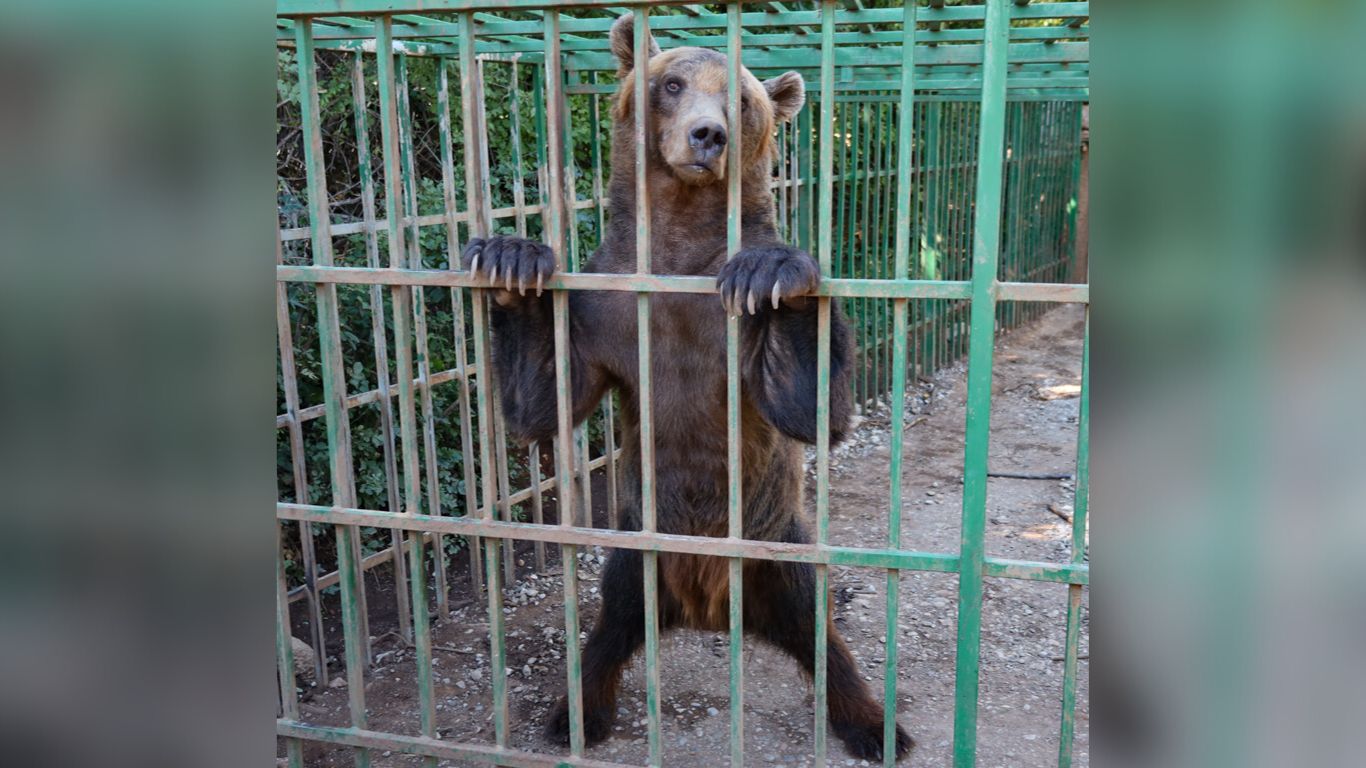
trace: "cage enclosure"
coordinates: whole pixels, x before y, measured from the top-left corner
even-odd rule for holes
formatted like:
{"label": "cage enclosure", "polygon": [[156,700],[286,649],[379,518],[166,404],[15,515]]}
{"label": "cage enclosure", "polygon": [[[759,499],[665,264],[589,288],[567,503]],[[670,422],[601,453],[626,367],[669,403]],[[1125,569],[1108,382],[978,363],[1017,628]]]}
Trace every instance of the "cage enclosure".
{"label": "cage enclosure", "polygon": [[[829,574],[832,565],[879,569],[886,593],[881,692],[886,706],[883,761],[893,764],[898,685],[898,591],[903,570],[954,574],[956,599],[952,756],[958,767],[976,763],[983,586],[992,579],[1020,579],[1064,585],[1057,764],[1072,765],[1079,635],[1089,568],[1085,552],[1089,399],[1083,361],[1069,553],[1054,563],[991,557],[984,548],[994,339],[1060,303],[1090,305],[1085,270],[1076,257],[1084,106],[1089,100],[1089,3],[1019,0],[618,5],[585,0],[277,0],[278,120],[278,628],[281,745],[291,766],[320,762],[309,743],[346,747],[360,766],[392,753],[421,756],[425,764],[617,765],[585,745],[580,608],[598,597],[580,592],[581,570],[594,547],[640,550],[645,569],[645,750],[650,766],[669,762],[672,746],[661,725],[658,559],[673,552],[726,557],[729,745],[715,744],[708,764],[758,762],[745,751],[744,561],[813,563],[816,573],[813,763],[827,762]],[[699,46],[726,54],[729,135],[740,135],[740,62],[761,80],[795,70],[805,82],[805,107],[775,128],[771,188],[778,235],[819,262],[820,363],[814,467],[814,543],[782,545],[742,537],[740,318],[726,318],[728,536],[715,538],[660,533],[654,520],[650,313],[659,294],[716,294],[715,277],[652,271],[649,204],[635,207],[638,265],[633,274],[595,274],[583,269],[608,228],[613,128],[644,136],[646,119],[614,127],[618,90],[648,100],[646,78],[619,72],[608,31],[623,14],[634,14],[634,61],[645,62],[651,37],[661,50]],[[460,254],[471,239],[511,234],[546,243],[557,255],[557,272],[541,286],[553,295],[558,421],[555,437],[521,448],[511,439],[494,389],[488,286],[462,269]],[[962,359],[967,363],[967,406],[962,458],[961,542],[950,552],[903,547],[901,481],[908,386]],[[570,422],[569,293],[578,291],[623,292],[635,296],[642,395],[628,410],[639,413],[641,530],[622,530],[622,395],[609,393],[579,427]],[[854,343],[852,394],[857,409],[890,411],[886,539],[880,547],[836,546],[830,539],[829,343],[832,306],[843,312]],[[519,695],[508,669],[510,588],[534,573],[563,580],[561,679],[569,701],[569,746],[529,745],[511,735]],[[482,615],[470,640],[485,668],[487,739],[446,738],[432,628],[473,604]],[[413,663],[408,728],[376,729],[368,717],[367,680],[384,631],[395,633]],[[324,686],[334,669],[347,693],[342,719],[311,716],[300,700],[295,671]],[[740,175],[731,173],[725,230],[731,253],[741,249]],[[645,188],[644,141],[634,164],[620,175]],[[298,637],[314,655],[307,670],[296,669]],[[369,625],[382,611],[393,615],[392,628]]]}

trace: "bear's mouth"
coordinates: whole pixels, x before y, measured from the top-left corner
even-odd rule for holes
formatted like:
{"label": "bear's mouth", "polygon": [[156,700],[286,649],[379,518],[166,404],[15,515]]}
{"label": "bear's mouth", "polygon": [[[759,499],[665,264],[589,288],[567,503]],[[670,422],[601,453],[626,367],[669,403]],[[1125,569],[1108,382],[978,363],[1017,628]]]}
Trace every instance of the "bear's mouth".
{"label": "bear's mouth", "polygon": [[696,183],[708,181],[718,177],[718,175],[712,164],[696,162],[678,164],[673,167],[684,180]]}

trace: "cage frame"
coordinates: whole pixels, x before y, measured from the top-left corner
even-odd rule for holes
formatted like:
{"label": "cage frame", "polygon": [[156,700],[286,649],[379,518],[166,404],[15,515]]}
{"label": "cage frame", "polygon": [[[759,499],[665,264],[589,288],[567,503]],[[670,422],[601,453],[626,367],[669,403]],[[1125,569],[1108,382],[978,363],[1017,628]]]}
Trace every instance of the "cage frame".
{"label": "cage frame", "polygon": [[[1004,201],[1009,175],[1045,158],[1006,155],[1008,112],[1023,102],[1089,101],[1089,3],[985,0],[979,6],[908,2],[898,8],[842,8],[832,0],[818,0],[814,10],[792,10],[774,1],[755,13],[729,2],[721,14],[694,5],[687,15],[651,18],[650,9],[679,2],[630,3],[578,0],[277,0],[277,44],[296,50],[309,204],[308,227],[280,230],[278,241],[309,240],[313,265],[284,264],[277,249],[277,315],[287,411],[276,418],[292,446],[302,444],[302,423],[320,417],[326,425],[332,505],[277,502],[276,522],[334,526],[336,547],[351,727],[324,727],[302,721],[294,688],[289,613],[292,600],[306,599],[314,616],[325,576],[291,592],[277,557],[277,637],[281,698],[277,727],[291,765],[301,765],[304,738],[355,747],[357,765],[367,765],[369,748],[503,765],[617,765],[584,757],[577,581],[579,547],[637,548],[644,553],[646,608],[645,654],[649,765],[661,764],[657,555],[663,551],[729,558],[730,760],[743,764],[742,559],[805,561],[817,566],[817,617],[826,614],[831,564],[886,569],[888,597],[884,688],[886,765],[894,762],[898,588],[900,570],[956,573],[959,581],[953,753],[955,767],[975,765],[983,580],[1005,578],[1068,584],[1058,765],[1071,765],[1083,588],[1090,583],[1085,543],[1089,484],[1089,284],[1001,279],[1003,241],[1042,236],[1025,232],[1026,212]],[[790,152],[807,157],[805,178],[779,179],[779,194],[807,195],[793,210],[796,235],[821,263],[815,544],[785,544],[741,539],[739,318],[727,318],[729,535],[723,539],[658,533],[654,524],[649,297],[659,292],[716,293],[712,277],[651,275],[644,175],[644,110],[637,110],[637,273],[628,275],[581,274],[571,214],[584,208],[566,178],[576,171],[565,159],[566,95],[614,93],[616,86],[564,75],[616,69],[602,37],[613,18],[562,16],[585,7],[634,12],[636,73],[642,72],[652,26],[662,47],[702,44],[728,52],[731,135],[739,135],[737,86],[740,60],[756,72],[795,69],[816,85],[814,102],[793,132],[819,145],[818,157],[796,140]],[[568,290],[635,292],[638,304],[644,526],[639,532],[596,529],[577,520],[573,511],[594,469],[615,470],[616,446],[594,460],[569,421],[567,359],[556,354],[558,413],[554,477],[511,490],[491,380],[484,284],[461,271],[424,268],[415,243],[421,226],[446,226],[453,253],[461,223],[473,238],[492,232],[493,222],[542,214],[561,269],[544,286],[553,293],[556,349],[566,348]],[[1025,303],[1077,303],[1087,306],[1070,559],[1063,564],[988,557],[984,542],[993,345],[998,328]],[[892,416],[889,538],[884,549],[829,545],[829,350],[831,301],[890,300],[890,338],[873,339],[890,378]],[[967,336],[935,333],[928,368],[966,353],[968,389],[961,541],[958,554],[905,550],[901,544],[901,478],[912,305],[942,305],[921,323],[966,325]],[[565,586],[566,653],[571,727],[569,756],[555,756],[510,748],[501,589],[511,575],[509,543],[519,540],[560,545]],[[912,120],[922,102],[938,126],[940,104],[980,103],[971,226],[971,274],[942,279],[915,278],[912,260]],[[473,583],[488,597],[495,744],[453,743],[437,738],[432,679],[429,579],[436,578],[435,611],[444,617],[449,610],[439,541],[448,534],[469,539]],[[896,196],[891,275],[838,277],[832,131],[842,98],[862,93],[858,104],[896,103],[896,120],[878,117],[877,130],[896,131],[895,165],[876,194]],[[378,219],[365,149],[365,221],[334,226],[329,208],[314,68],[317,50],[351,51],[356,57],[355,87],[362,93],[361,56],[374,56],[378,66],[386,217]],[[545,133],[536,147],[545,164],[544,201],[495,210],[490,203],[481,75],[484,60],[540,66]],[[369,661],[363,571],[389,559],[394,563],[401,625],[415,643],[421,735],[386,734],[367,729],[363,677]],[[467,205],[457,210],[447,66],[439,69],[444,212],[417,216],[405,56],[434,56],[459,61]],[[395,382],[381,372],[376,391],[347,395],[337,307],[339,285],[367,285],[376,306],[387,289],[393,306]],[[442,514],[436,493],[423,511],[423,481],[434,486],[432,387],[457,382],[466,458],[473,456],[470,414],[478,417],[480,480],[467,459],[465,515]],[[348,408],[381,403],[391,510],[361,509],[355,502]],[[457,303],[470,291],[474,358],[440,373],[428,369],[422,288],[448,288]],[[304,408],[293,388],[291,323],[284,293],[290,283],[316,290],[324,403]],[[826,761],[825,621],[817,620],[814,740],[816,765]],[[553,487],[562,506],[556,525],[512,521],[507,510]],[[331,237],[348,232],[365,233],[371,262],[365,268],[334,265]],[[394,530],[394,546],[361,559],[356,530],[365,526]],[[739,249],[739,175],[732,166],[727,223],[731,253]],[[1079,173],[1077,156],[1046,166],[1056,178]],[[745,26],[800,28],[796,36],[745,33]],[[377,371],[388,372],[388,351],[376,329]],[[382,267],[373,243],[386,230],[390,263]],[[1011,27],[1015,19],[1057,19],[1057,27]],[[941,28],[947,22],[981,20],[982,30]],[[309,486],[302,462],[295,462],[294,487]],[[634,77],[636,103],[647,101],[644,77]],[[425,550],[432,541],[438,567],[427,573]],[[538,12],[539,19],[508,19],[495,13]],[[601,165],[593,179],[601,218]],[[809,67],[811,49],[820,50],[819,67]],[[358,105],[357,133],[369,130]],[[454,21],[419,14],[457,14]],[[1056,209],[1038,220],[1059,221]],[[389,408],[397,400],[397,430]]]}

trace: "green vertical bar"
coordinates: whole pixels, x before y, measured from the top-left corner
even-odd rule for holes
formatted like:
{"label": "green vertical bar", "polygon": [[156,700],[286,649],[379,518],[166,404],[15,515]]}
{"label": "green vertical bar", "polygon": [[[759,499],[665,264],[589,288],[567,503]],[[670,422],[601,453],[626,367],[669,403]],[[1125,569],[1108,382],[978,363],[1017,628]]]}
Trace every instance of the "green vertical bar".
{"label": "green vertical bar", "polygon": [[518,60],[515,56],[510,65],[509,82],[510,137],[514,164],[512,184],[516,230],[519,237],[527,237],[525,203],[525,172],[523,160],[521,113],[520,76]]}
{"label": "green vertical bar", "polygon": [[[896,281],[909,279],[909,259],[913,221],[912,192],[915,180],[912,176],[912,162],[914,151],[914,35],[916,27],[916,4],[907,1],[903,14],[902,74],[897,141],[897,183],[895,208],[896,212],[893,275]],[[893,301],[891,423],[889,472],[890,476],[888,536],[889,548],[901,549],[902,480],[904,439],[908,301],[904,298]],[[886,609],[884,679],[884,767],[895,765],[897,676],[899,625],[899,571],[888,568],[886,582]]]}
{"label": "green vertical bar", "polygon": [[[836,6],[835,0],[821,0],[821,61],[820,172],[821,176],[818,257],[822,276],[831,275],[833,189],[832,185],[834,98],[834,17]],[[830,326],[831,310],[829,297],[819,297],[818,302],[817,397],[817,478],[816,501],[817,547],[825,547],[828,542],[829,514],[829,462]],[[825,766],[827,754],[826,726],[828,717],[827,677],[828,671],[828,566],[817,563],[815,591],[814,709],[815,725],[814,757],[816,766]]]}
{"label": "green vertical bar", "polygon": [[[441,515],[434,428],[435,416],[432,402],[424,290],[412,290],[413,318],[417,353],[414,362],[417,368],[422,409],[423,445],[427,474],[427,514],[434,517]],[[396,92],[398,96],[399,116],[400,154],[405,209],[411,217],[406,241],[408,267],[414,269],[424,269],[417,218],[420,212],[418,207],[412,119],[409,98],[408,71],[408,56],[399,54],[396,75]],[[438,563],[444,562],[444,556],[436,558]]]}
{"label": "green vertical bar", "polygon": [[1042,104],[1030,104],[1026,122],[1026,135],[1029,146],[1025,153],[1025,208],[1019,211],[1025,218],[1023,225],[1025,240],[1025,246],[1036,263],[1040,254],[1040,241],[1038,229],[1040,222],[1040,205],[1038,205],[1038,189],[1040,189],[1040,151],[1044,142],[1041,115]]}
{"label": "green vertical bar", "polygon": [[[1018,265],[1021,254],[1019,225],[1021,220],[1020,162],[1021,140],[1020,120],[1023,103],[1008,103],[1006,121],[1009,138],[1007,144],[1008,155],[1005,165],[1005,200],[1003,238],[1003,278],[1007,280],[1018,279]],[[1004,327],[1008,328],[1014,325],[1016,302],[1008,302],[998,307],[998,318]]]}
{"label": "green vertical bar", "polygon": [[[944,156],[942,149],[942,102],[931,102],[927,107],[926,144],[927,148],[924,234],[917,269],[919,279],[939,279],[937,268],[940,258],[940,217]],[[923,368],[922,373],[927,375],[935,369],[935,348],[932,327],[939,303],[936,299],[924,303],[924,308],[917,332],[921,341]]]}
{"label": "green vertical bar", "polygon": [[811,158],[813,127],[812,129],[814,105],[801,111],[797,117],[799,126],[797,140],[797,171],[801,186],[806,187],[806,192],[799,201],[797,212],[797,232],[798,246],[809,253],[813,248],[812,225],[812,209],[815,199],[815,175]]}
{"label": "green vertical bar", "polygon": [[[939,162],[942,181],[940,186],[941,204],[937,210],[939,221],[937,232],[938,244],[934,258],[934,274],[940,279],[950,276],[953,263],[953,244],[952,215],[953,193],[957,178],[951,153],[954,134],[953,117],[956,104],[947,103],[943,105],[944,114],[941,118],[939,137]],[[942,335],[943,316],[948,312],[952,302],[948,300],[935,300],[929,331],[932,344],[933,367],[936,371],[942,367],[946,356]]]}
{"label": "green vertical bar", "polygon": [[[335,284],[316,285],[319,340],[322,363],[328,451],[333,503],[338,506],[354,506],[349,417],[345,406],[346,388],[337,317],[337,294]],[[321,267],[333,264],[329,202],[326,184],[311,24],[298,24],[296,28],[298,79],[308,187],[309,216],[314,262]],[[367,642],[358,573],[359,565],[352,545],[356,532],[354,527],[340,525],[335,527],[350,718],[352,727],[365,728],[364,676]],[[355,757],[358,768],[369,766],[369,752],[358,748]]]}
{"label": "green vertical bar", "polygon": [[[565,224],[568,233],[569,251],[568,265],[569,271],[579,271],[581,258],[579,244],[579,235],[577,221],[577,190],[576,186],[577,172],[575,161],[572,119],[573,110],[570,96],[566,94],[563,98],[566,104],[563,110],[563,150],[565,161],[563,169],[565,176],[564,187],[567,195]],[[580,85],[581,78],[577,71],[570,71],[565,74],[565,82],[570,85]]]}
{"label": "green vertical bar", "polygon": [[[892,211],[895,204],[896,189],[892,181],[895,161],[895,124],[897,109],[892,103],[881,106],[878,117],[879,135],[878,147],[880,175],[878,204],[876,209],[877,221],[874,227],[878,253],[879,277],[896,277],[888,259],[894,241],[887,236],[892,220]],[[885,301],[880,303],[881,309],[879,359],[879,394],[886,394],[890,386],[890,374],[892,362],[891,346],[892,320],[892,305]]]}
{"label": "green vertical bar", "polygon": [[[427,458],[429,515],[440,515],[435,455],[434,414],[430,393],[430,373],[427,363],[426,329],[422,290],[405,287],[395,289],[403,293],[409,315],[399,318],[401,302],[396,301],[394,322],[397,351],[397,373],[400,378],[400,419],[403,448],[403,473],[405,490],[405,515],[421,514],[422,493],[417,451],[416,410],[411,383],[414,362],[419,373],[424,417],[423,434]],[[423,531],[411,531],[407,535],[415,651],[421,734],[428,737],[435,737],[435,707],[432,676],[430,622],[427,600]],[[382,108],[397,106],[400,178],[403,195],[401,208],[390,202],[390,221],[400,220],[405,211],[413,217],[406,243],[407,266],[416,270],[422,267],[416,220],[418,214],[412,140],[412,130],[408,104],[407,57],[400,55],[395,70],[381,70],[381,80],[392,74],[392,93],[382,103]],[[409,340],[414,331],[418,358],[412,359],[413,343]],[[386,17],[381,25],[388,23],[384,34],[392,34],[391,19]],[[435,768],[436,758],[427,758],[423,764]],[[437,567],[445,563],[437,545]],[[385,59],[392,63],[391,47],[386,47]]]}
{"label": "green vertical bar", "polygon": [[[593,165],[593,208],[597,210],[598,238],[593,247],[601,246],[603,233],[607,231],[607,205],[604,205],[602,186],[602,141],[601,94],[595,93],[590,97],[589,122],[589,135],[594,138],[590,143],[590,154]],[[607,503],[608,527],[615,530],[617,526],[616,481],[616,419],[612,409],[612,396],[608,395],[602,403],[602,453],[607,459]],[[597,86],[598,72],[589,72],[589,82]],[[587,511],[593,508],[589,500],[584,500]],[[591,483],[584,486],[591,491]]]}
{"label": "green vertical bar", "polygon": [[[879,244],[881,230],[877,226],[878,207],[882,199],[883,186],[881,160],[881,155],[883,104],[879,102],[868,102],[867,153],[865,160],[869,175],[864,218],[864,252],[868,265],[868,277],[872,279],[882,279],[886,277],[882,268]],[[872,323],[870,329],[870,385],[868,398],[875,402],[881,393],[881,340],[886,337],[881,328],[885,300],[881,298],[870,299]]]}
{"label": "green vertical bar", "polygon": [[[468,335],[466,327],[464,289],[451,288],[453,314],[453,341],[456,365],[460,372],[456,393],[459,412],[462,454],[461,464],[465,488],[465,516],[475,515],[477,508],[477,486],[474,468],[473,426],[470,411],[472,398],[470,382],[471,370],[468,364]],[[441,149],[443,198],[447,221],[448,268],[455,271],[461,267],[455,194],[454,157],[448,59],[438,58],[438,124]],[[484,589],[482,543],[477,537],[467,537],[472,588],[476,595]]]}
{"label": "green vertical bar", "polygon": [[[286,586],[280,528],[278,522],[275,526],[276,532],[276,645],[278,681],[281,699],[281,711],[285,719],[298,721],[300,712],[295,678],[292,645],[293,640],[290,620],[288,592]],[[286,752],[289,768],[303,768],[303,743],[299,738],[285,739]]]}
{"label": "green vertical bar", "polygon": [[[727,218],[728,258],[734,258],[742,246],[741,215],[742,153],[736,149],[743,146],[741,103],[741,8],[739,2],[727,5],[727,114],[728,118],[727,187]],[[743,504],[740,402],[739,333],[739,315],[728,315],[726,323],[728,514],[728,536],[734,539],[743,538]],[[728,560],[729,623],[730,746],[732,766],[742,766],[744,760],[743,691],[743,560],[738,557]]]}
{"label": "green vertical bar", "polygon": [[1059,104],[1056,117],[1057,129],[1054,150],[1054,187],[1051,193],[1053,199],[1055,263],[1050,271],[1049,282],[1064,282],[1069,255],[1068,237],[1070,226],[1070,206],[1073,166],[1068,150],[1071,138],[1071,103]]}
{"label": "green vertical bar", "polygon": [[[860,143],[861,125],[864,115],[864,105],[856,102],[846,104],[846,117],[852,116],[849,120],[849,161],[845,171],[844,197],[848,208],[846,219],[846,231],[842,233],[848,266],[846,274],[851,277],[866,277],[866,262],[862,257],[861,243],[857,237],[859,230],[859,216],[864,206],[860,205],[860,186],[859,171],[863,167],[860,155],[862,147]],[[857,382],[857,405],[859,412],[863,411],[867,395],[867,319],[868,299],[860,298],[853,301],[857,313],[855,333],[858,344],[859,367]],[[866,189],[866,183],[861,187]]]}
{"label": "green vertical bar", "polygon": [[[277,337],[282,387],[286,409],[289,418],[288,429],[294,497],[296,501],[310,498],[302,425],[299,415],[298,379],[288,297],[288,285],[277,281],[276,290]],[[323,630],[317,581],[318,569],[312,523],[300,521],[297,526],[304,572],[303,585],[315,655],[314,666],[315,680],[327,679],[327,641]],[[282,245],[277,224],[275,246],[277,267],[283,264]]]}
{"label": "green vertical bar", "polygon": [[[532,522],[537,525],[543,525],[543,502],[541,486],[540,460],[541,456],[539,442],[533,442],[528,446],[527,463],[531,494],[531,510]],[[536,541],[533,545],[536,572],[544,573],[546,569],[545,550],[545,541]]]}
{"label": "green vertical bar", "polygon": [[[601,96],[595,92],[591,97],[590,124],[590,134],[593,138],[591,145],[591,160],[593,168],[593,202],[598,215],[599,245],[601,241],[601,233],[606,232],[606,207],[604,203],[604,192],[602,170],[602,141],[600,109]],[[590,72],[590,83],[596,85],[598,81],[598,72]],[[610,409],[610,397],[607,402]],[[613,463],[609,457],[609,464]]]}
{"label": "green vertical bar", "polygon": [[[885,183],[881,227],[883,274],[895,278],[894,262],[895,242],[895,218],[898,188],[895,179],[899,179],[898,166],[898,122],[901,108],[894,104],[888,104],[886,111],[886,124],[884,128],[884,151],[883,166],[888,175]],[[894,322],[892,315],[894,305],[890,303],[884,310],[885,334],[890,340]],[[893,364],[892,346],[889,340],[885,345],[884,365],[887,371],[886,376],[890,377]],[[914,176],[913,170],[907,173]],[[891,385],[889,377],[887,387]]]}
{"label": "green vertical bar", "polygon": [[[488,191],[484,172],[487,150],[483,144],[482,115],[478,73],[474,55],[475,41],[473,13],[460,15],[459,49],[466,187],[466,204],[471,238],[490,235]],[[492,521],[497,500],[494,435],[497,421],[494,413],[496,394],[493,387],[486,290],[472,290],[472,313],[475,361],[479,384],[476,396],[478,417],[483,519]],[[483,539],[490,646],[490,672],[496,745],[506,746],[508,739],[507,699],[502,589],[501,553],[497,539]]]}
{"label": "green vertical bar", "polygon": [[[649,210],[647,124],[649,100],[648,76],[649,8],[640,7],[633,10],[633,75],[634,133],[636,141],[635,172],[637,274],[648,274],[651,269],[651,224]],[[653,425],[651,332],[651,306],[649,293],[643,292],[637,295],[639,398],[642,530],[648,533],[656,531],[655,464]],[[642,553],[644,590],[646,677],[649,765],[662,765],[662,751],[660,702],[658,578],[658,553],[651,551]]]}
{"label": "green vertical bar", "polygon": [[[534,118],[536,133],[537,168],[544,172],[548,166],[545,130],[546,125],[544,89],[545,85],[544,68],[537,67],[533,69],[533,96]],[[548,238],[548,213],[546,209],[546,191],[544,187],[544,177],[538,172],[538,185],[540,193],[542,239]]]}
{"label": "green vertical bar", "polygon": [[962,514],[959,577],[958,637],[955,693],[954,760],[956,768],[970,768],[975,765],[978,700],[984,540],[997,265],[999,256],[1003,170],[1004,127],[1009,23],[1008,0],[988,0],[986,13],[984,66],[974,234],[965,455],[965,482]]}
{"label": "green vertical bar", "polygon": [[1073,105],[1074,115],[1071,122],[1071,136],[1067,146],[1074,156],[1068,199],[1068,268],[1066,273],[1073,282],[1090,282],[1077,271],[1077,259],[1078,219],[1080,207],[1080,185],[1084,154],[1082,142],[1082,131],[1083,109],[1079,102]]}
{"label": "green vertical bar", "polygon": [[[382,287],[374,284],[370,289],[371,326],[380,416],[383,461],[385,468],[388,509],[395,512],[402,508],[394,441],[392,392],[389,374],[387,339]],[[375,226],[375,195],[370,151],[363,62],[364,53],[356,52],[353,59],[352,74],[353,120],[357,149],[357,173],[361,180],[361,196],[365,235],[367,267],[379,269],[378,237]],[[403,532],[398,529],[391,529],[395,586],[395,594],[400,633],[411,641],[412,630],[408,604],[404,596],[407,592]]]}
{"label": "green vertical bar", "polygon": [[[1074,500],[1071,563],[1080,564],[1086,560],[1086,525],[1089,497],[1089,402],[1090,392],[1089,369],[1089,309],[1088,305],[1083,351],[1081,392],[1079,405],[1077,455],[1077,480]],[[1068,590],[1062,707],[1059,743],[1059,768],[1070,768],[1072,761],[1075,722],[1077,666],[1083,585],[1070,583]]]}
{"label": "green vertical bar", "polygon": [[[565,148],[565,186],[568,198],[566,219],[569,241],[569,271],[581,270],[582,251],[579,242],[580,236],[577,210],[577,169],[574,148],[574,134],[572,126],[572,96],[565,95],[563,144]],[[591,473],[589,469],[590,454],[587,430],[585,425],[576,427],[573,432],[575,455],[575,479],[579,496],[576,507],[579,513],[579,524],[593,528]],[[568,71],[565,81],[570,85],[581,85],[581,77],[579,71]]]}
{"label": "green vertical bar", "polygon": [[1064,233],[1065,211],[1060,204],[1064,196],[1066,184],[1058,151],[1062,136],[1062,103],[1049,103],[1047,107],[1049,127],[1049,140],[1046,146],[1046,165],[1048,172],[1045,193],[1046,219],[1045,241],[1048,257],[1044,268],[1035,280],[1049,282],[1057,281],[1057,266],[1063,255],[1061,240]]}
{"label": "green vertical bar", "polygon": [[[959,122],[963,110],[961,104],[951,103],[945,105],[945,123],[942,135],[944,143],[943,161],[945,165],[944,204],[940,210],[943,221],[941,262],[940,273],[947,278],[961,277],[962,260],[958,244],[959,230],[956,226],[957,217],[960,210],[959,195],[963,186],[965,172],[956,151],[961,141]],[[936,369],[944,367],[953,356],[948,339],[947,327],[957,302],[949,299],[938,302],[934,325]]]}
{"label": "green vertical bar", "polygon": [[[606,207],[605,203],[602,161],[602,139],[600,109],[601,96],[595,92],[591,97],[590,125],[591,145],[591,159],[593,171],[592,195],[598,221],[598,238],[594,247],[601,244],[602,234],[606,232]],[[615,426],[613,397],[609,394],[602,402],[604,433],[604,455],[606,459],[607,503],[609,528],[617,529],[619,525],[617,495],[617,464],[615,444]],[[598,81],[598,72],[590,72],[590,83],[596,85]]]}
{"label": "green vertical bar", "polygon": [[[846,137],[849,131],[847,120],[848,104],[835,102],[832,106],[833,119],[831,124],[839,127],[838,155],[832,168],[832,182],[839,181],[839,199],[837,205],[834,201],[832,188],[832,202],[834,206],[832,242],[832,274],[839,277],[851,277],[853,272],[845,260],[845,210],[848,200],[848,173]],[[852,315],[853,299],[844,301],[844,308]],[[820,140],[825,141],[827,137],[823,134]],[[835,140],[832,133],[829,137],[831,141]],[[840,236],[837,240],[833,238],[836,234]]]}
{"label": "green vertical bar", "polygon": [[[962,136],[961,143],[965,166],[972,168],[971,174],[964,172],[962,202],[959,208],[960,236],[962,257],[960,262],[965,270],[974,253],[973,240],[975,208],[975,188],[981,172],[980,156],[973,158],[980,136],[980,108],[977,121],[972,120],[971,104],[964,104],[961,113]],[[959,360],[966,354],[969,343],[968,335],[963,332],[963,318],[970,313],[970,306],[960,302],[953,316],[954,360]],[[1004,131],[1002,127],[1002,163],[1004,154]],[[1004,126],[1005,101],[1002,105],[1002,126]],[[993,307],[992,320],[994,334],[995,311]],[[1002,196],[999,189],[997,194],[998,206]],[[999,223],[996,238],[999,247]]]}
{"label": "green vertical bar", "polygon": [[778,169],[777,218],[776,223],[779,239],[787,239],[790,235],[790,229],[788,216],[789,210],[789,175],[787,161],[787,146],[789,131],[789,123],[783,122],[777,126],[776,153]]}
{"label": "green vertical bar", "polygon": [[[549,220],[547,239],[556,256],[558,268],[562,271],[568,266],[566,232],[573,211],[566,212],[565,156],[563,75],[560,48],[560,13],[548,10],[544,16],[545,89]],[[557,424],[556,443],[556,475],[560,525],[569,528],[575,521],[573,424],[568,328],[568,295],[563,291],[552,291],[554,329]],[[565,589],[565,622],[571,756],[580,757],[584,750],[582,683],[582,651],[579,640],[578,587],[578,546],[560,545]]]}
{"label": "green vertical bar", "polygon": [[[862,205],[858,221],[859,229],[858,249],[862,262],[861,276],[871,279],[877,277],[876,268],[872,260],[872,231],[869,226],[875,166],[871,160],[873,147],[872,138],[873,134],[869,103],[865,102],[859,109],[859,122],[863,123],[862,157],[856,167],[863,168]],[[864,383],[861,410],[876,394],[875,362],[876,356],[877,332],[876,317],[880,299],[864,299],[864,332],[866,349],[863,370]]]}
{"label": "green vertical bar", "polygon": [[1071,145],[1072,103],[1059,103],[1055,117],[1056,129],[1053,152],[1054,184],[1051,192],[1053,215],[1053,231],[1054,265],[1049,271],[1048,281],[1053,282],[1065,282],[1069,260],[1070,204],[1074,163],[1068,151]]}
{"label": "green vertical bar", "polygon": [[[955,234],[955,257],[952,263],[960,276],[967,274],[972,258],[970,212],[970,201],[975,193],[975,174],[970,170],[975,164],[972,159],[972,123],[970,110],[966,104],[959,104],[956,109],[955,134],[956,152],[959,159],[957,163],[962,169],[956,187],[957,198],[953,210],[953,230]],[[959,300],[953,304],[944,319],[942,330],[945,335],[944,348],[946,352],[945,364],[959,360],[964,352],[964,340],[957,330],[965,305]]]}

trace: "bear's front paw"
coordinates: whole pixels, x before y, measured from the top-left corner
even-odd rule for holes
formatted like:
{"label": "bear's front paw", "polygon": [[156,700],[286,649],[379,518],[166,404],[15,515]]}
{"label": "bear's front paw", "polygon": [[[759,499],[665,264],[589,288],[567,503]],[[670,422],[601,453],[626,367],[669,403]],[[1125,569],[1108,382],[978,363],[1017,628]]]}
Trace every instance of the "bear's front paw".
{"label": "bear's front paw", "polygon": [[468,243],[463,253],[463,266],[475,277],[487,281],[488,287],[501,288],[499,303],[506,303],[513,298],[514,281],[518,295],[525,296],[528,287],[534,286],[536,295],[541,295],[545,279],[553,274],[556,268],[554,251],[541,243],[517,237],[493,237],[488,239],[475,238]]}
{"label": "bear's front paw", "polygon": [[717,283],[722,303],[728,313],[737,317],[746,311],[753,316],[768,305],[775,309],[799,297],[808,295],[818,288],[820,280],[819,266],[808,253],[788,246],[775,245],[745,248],[724,264],[718,275]]}

